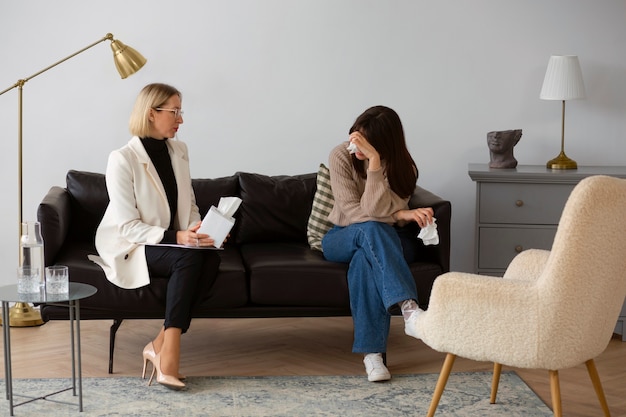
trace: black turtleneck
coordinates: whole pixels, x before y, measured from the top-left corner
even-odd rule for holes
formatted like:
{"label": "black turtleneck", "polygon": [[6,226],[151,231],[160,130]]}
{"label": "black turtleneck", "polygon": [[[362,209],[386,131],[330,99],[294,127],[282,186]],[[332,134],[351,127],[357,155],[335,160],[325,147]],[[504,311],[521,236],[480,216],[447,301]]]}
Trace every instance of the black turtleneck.
{"label": "black turtleneck", "polygon": [[178,192],[176,180],[172,166],[166,139],[162,140],[151,138],[140,138],[143,145],[151,160],[154,165],[164,187],[170,210],[170,223],[168,229],[164,234],[163,243],[176,243],[176,231],[174,228],[174,221],[177,209],[177,204]]}

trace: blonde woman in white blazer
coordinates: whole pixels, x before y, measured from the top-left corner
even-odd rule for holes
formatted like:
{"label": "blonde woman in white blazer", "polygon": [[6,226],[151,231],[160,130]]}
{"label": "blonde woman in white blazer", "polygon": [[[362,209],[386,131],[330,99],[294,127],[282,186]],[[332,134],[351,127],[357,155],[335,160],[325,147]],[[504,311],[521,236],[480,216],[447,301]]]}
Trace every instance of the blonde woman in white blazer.
{"label": "blonde woman in white blazer", "polygon": [[173,389],[184,388],[183,377],[179,372],[181,334],[188,330],[191,320],[191,310],[199,295],[208,290],[214,281],[219,267],[219,256],[213,251],[161,245],[156,244],[172,244],[195,247],[213,246],[214,242],[209,235],[197,233],[200,223],[200,216],[191,183],[187,146],[182,142],[173,139],[183,121],[182,95],[176,88],[165,84],[149,84],[141,90],[131,114],[130,131],[133,136],[126,145],[110,154],[106,172],[106,182],[110,201],[96,234],[95,242],[98,255],[90,258],[102,267],[108,279],[119,287],[131,289],[149,285],[151,276],[168,277],[168,282],[164,325],[156,337],[143,349],[143,377],[145,377],[147,363],[152,361],[153,369],[150,384],[156,371],[157,382]]}

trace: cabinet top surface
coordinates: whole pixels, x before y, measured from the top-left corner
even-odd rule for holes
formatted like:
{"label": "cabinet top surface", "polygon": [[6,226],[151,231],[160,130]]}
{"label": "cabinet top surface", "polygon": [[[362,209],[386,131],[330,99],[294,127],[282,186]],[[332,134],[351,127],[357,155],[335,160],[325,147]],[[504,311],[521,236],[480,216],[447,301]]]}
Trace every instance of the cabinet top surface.
{"label": "cabinet top surface", "polygon": [[519,165],[515,168],[505,169],[489,168],[488,164],[469,163],[468,173],[473,181],[504,182],[527,182],[531,183],[540,182],[565,183],[576,183],[586,177],[596,175],[607,175],[622,178],[626,178],[626,166],[580,166],[576,169],[560,170],[547,169],[545,165]]}

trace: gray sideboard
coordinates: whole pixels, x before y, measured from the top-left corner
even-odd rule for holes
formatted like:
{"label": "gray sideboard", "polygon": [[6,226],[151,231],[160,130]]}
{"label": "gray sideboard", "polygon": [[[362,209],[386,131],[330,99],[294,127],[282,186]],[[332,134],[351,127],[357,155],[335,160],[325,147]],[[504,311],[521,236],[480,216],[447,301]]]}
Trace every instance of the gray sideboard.
{"label": "gray sideboard", "polygon": [[[476,219],[475,272],[479,274],[501,276],[513,258],[521,251],[531,248],[545,249],[550,250],[563,207],[572,189],[583,178],[594,175],[608,175],[626,179],[626,166],[581,166],[574,170],[553,170],[537,165],[521,165],[513,169],[490,169],[487,164],[469,164],[468,174],[472,180],[476,182]],[[626,302],[625,302],[615,330],[626,342]]]}

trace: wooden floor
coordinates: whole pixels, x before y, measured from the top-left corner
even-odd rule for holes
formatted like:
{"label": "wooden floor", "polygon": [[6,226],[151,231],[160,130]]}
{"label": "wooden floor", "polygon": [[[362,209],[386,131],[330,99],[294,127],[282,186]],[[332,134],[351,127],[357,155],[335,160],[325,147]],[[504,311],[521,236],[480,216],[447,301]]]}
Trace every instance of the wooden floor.
{"label": "wooden floor", "polygon": [[[240,319],[194,319],[189,333],[183,336],[181,372],[189,376],[336,375],[365,375],[361,355],[351,354],[352,324],[349,317],[336,318]],[[69,359],[69,322],[56,320],[37,327],[11,328],[13,378],[37,378],[70,376]],[[404,335],[401,317],[394,317],[389,341],[388,366],[392,375],[415,373],[438,373],[445,356],[430,349],[420,341]],[[142,364],[141,352],[145,344],[157,333],[162,322],[154,320],[135,320],[124,322],[118,331],[113,376],[140,376]],[[626,345],[617,334],[611,341],[607,349],[596,361],[607,399],[613,416],[626,416]],[[571,369],[560,371],[564,416],[594,416],[602,414],[584,364]],[[81,321],[81,328],[83,377],[108,377],[108,350],[110,321]],[[514,370],[550,406],[549,380],[547,371]],[[458,358],[452,372],[471,371],[491,371],[492,365]],[[506,398],[498,397],[499,402],[506,402]],[[484,396],[490,396],[486,386]]]}

